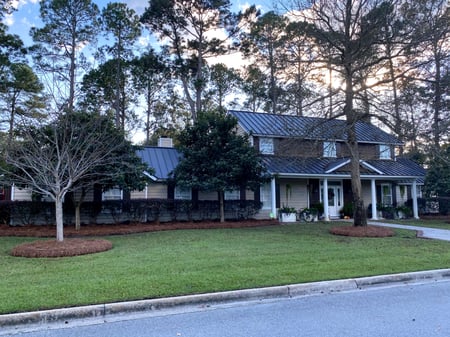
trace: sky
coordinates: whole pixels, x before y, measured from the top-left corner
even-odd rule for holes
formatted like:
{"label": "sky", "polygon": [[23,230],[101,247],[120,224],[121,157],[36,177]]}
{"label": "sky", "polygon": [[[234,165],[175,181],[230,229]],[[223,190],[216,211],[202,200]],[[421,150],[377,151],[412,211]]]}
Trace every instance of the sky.
{"label": "sky", "polygon": [[[30,28],[34,26],[39,27],[43,27],[39,17],[39,0],[13,0],[13,6],[16,10],[13,14],[6,17],[4,21],[9,28],[9,33],[19,35],[27,46],[31,45],[32,41],[29,35]],[[231,0],[232,6],[232,10],[235,12],[254,4],[264,12],[271,10],[273,2],[274,0]],[[116,0],[116,1],[125,3],[131,8],[135,10],[138,14],[142,14],[148,4],[148,0]],[[102,0],[93,0],[93,2],[97,4],[101,10],[107,3],[115,1]]]}

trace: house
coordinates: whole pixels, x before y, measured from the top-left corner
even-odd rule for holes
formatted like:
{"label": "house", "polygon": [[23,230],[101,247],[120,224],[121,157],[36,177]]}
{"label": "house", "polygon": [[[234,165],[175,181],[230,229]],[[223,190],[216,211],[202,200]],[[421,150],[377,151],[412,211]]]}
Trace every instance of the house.
{"label": "house", "polygon": [[[231,110],[230,114],[238,119],[238,133],[249,135],[250,142],[260,152],[262,160],[271,176],[271,181],[256,191],[243,190],[229,191],[225,192],[225,200],[234,200],[234,205],[248,201],[261,201],[262,207],[254,217],[261,219],[277,218],[279,208],[283,206],[293,207],[298,210],[322,205],[325,220],[339,217],[342,210],[352,204],[350,164],[350,152],[346,144],[347,137],[346,122],[342,120],[248,112]],[[378,219],[380,208],[402,206],[407,201],[411,202],[414,217],[418,218],[417,198],[421,196],[421,188],[424,182],[425,170],[409,159],[397,157],[396,152],[403,144],[394,136],[369,123],[357,122],[356,129],[359,149],[362,190],[362,197],[372,219]],[[215,203],[218,199],[217,192],[192,190],[175,186],[168,181],[169,175],[178,164],[181,154],[174,148],[170,139],[161,139],[157,147],[145,147],[138,151],[138,156],[155,170],[152,175],[146,173],[152,180],[143,191],[135,191],[125,194],[115,189],[103,192],[101,197],[103,201],[123,199],[156,200],[189,200],[194,203],[205,202]],[[12,200],[29,200],[31,196],[28,190],[12,189]],[[238,212],[234,207],[231,211]]]}
{"label": "house", "polygon": [[[237,111],[228,112],[237,118],[240,132],[250,135],[250,141],[260,152],[264,163],[272,177],[270,184],[262,186],[258,196],[263,204],[259,217],[276,216],[279,208],[284,205],[300,210],[318,204],[323,204],[325,219],[337,218],[345,205],[352,202],[350,163],[350,152],[346,144],[347,134],[345,120],[329,119]],[[417,196],[420,196],[426,170],[410,160],[396,157],[396,149],[404,145],[397,138],[367,122],[358,122],[356,128],[359,151],[363,200],[366,206],[370,205],[369,211],[373,219],[377,219],[380,206],[399,206],[404,204],[408,199],[412,199],[414,217],[418,218]]]}

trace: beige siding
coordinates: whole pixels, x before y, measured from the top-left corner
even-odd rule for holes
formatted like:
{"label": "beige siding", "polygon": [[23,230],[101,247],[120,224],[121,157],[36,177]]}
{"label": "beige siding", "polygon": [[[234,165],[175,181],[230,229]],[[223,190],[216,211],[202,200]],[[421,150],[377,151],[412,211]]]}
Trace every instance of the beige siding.
{"label": "beige siding", "polygon": [[31,201],[31,190],[27,188],[22,189],[14,186],[13,189],[14,189],[13,194],[13,200],[26,201]]}
{"label": "beige siding", "polygon": [[130,196],[131,199],[146,199],[146,191],[148,187],[145,187],[147,188],[141,191],[131,191]]}
{"label": "beige siding", "polygon": [[371,181],[363,180],[362,183],[362,197],[364,202],[364,206],[366,207],[370,204],[372,203],[371,196]]}
{"label": "beige siding", "polygon": [[[298,211],[308,206],[307,181],[306,179],[300,180],[294,180],[280,179],[280,206],[287,206],[296,208]],[[286,187],[289,186],[289,188]]]}
{"label": "beige siding", "polygon": [[155,198],[156,199],[167,199],[167,185],[163,184],[159,184],[155,183],[156,184],[152,184],[148,185],[148,198],[151,199]]}

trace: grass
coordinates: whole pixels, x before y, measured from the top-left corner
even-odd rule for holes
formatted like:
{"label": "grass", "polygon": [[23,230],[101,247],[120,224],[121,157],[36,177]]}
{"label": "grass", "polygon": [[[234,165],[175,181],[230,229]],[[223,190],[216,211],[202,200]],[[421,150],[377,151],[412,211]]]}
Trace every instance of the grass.
{"label": "grass", "polygon": [[107,237],[114,245],[114,249],[103,253],[67,258],[45,259],[32,259],[12,257],[8,252],[17,244],[33,240],[28,238],[0,238],[0,314],[117,301],[220,291],[373,275],[450,267],[450,243],[438,241],[417,239],[412,231],[397,230],[395,236],[390,238],[355,238],[334,236],[328,233],[329,227],[337,225],[326,223],[313,223],[242,229],[202,230],[182,230]]}

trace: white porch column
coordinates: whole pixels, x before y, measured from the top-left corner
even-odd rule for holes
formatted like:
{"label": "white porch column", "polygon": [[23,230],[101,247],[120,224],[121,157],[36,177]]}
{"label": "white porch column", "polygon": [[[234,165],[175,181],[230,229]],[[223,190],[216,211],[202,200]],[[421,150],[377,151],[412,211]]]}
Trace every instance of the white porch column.
{"label": "white porch column", "polygon": [[324,214],[324,220],[326,221],[330,221],[329,213],[329,209],[328,190],[328,179],[326,178],[324,178],[323,183],[323,196]]}
{"label": "white porch column", "polygon": [[413,216],[415,219],[419,219],[418,209],[417,194],[417,185],[416,180],[414,180],[412,186],[412,200],[413,212]]}
{"label": "white porch column", "polygon": [[375,179],[371,179],[371,194],[372,220],[376,220],[378,219],[377,214],[377,207],[376,192],[376,188]]}
{"label": "white porch column", "polygon": [[277,219],[276,199],[276,183],[275,178],[274,176],[271,180],[271,212],[274,218]]}

